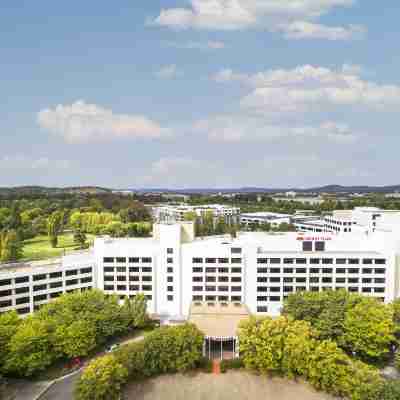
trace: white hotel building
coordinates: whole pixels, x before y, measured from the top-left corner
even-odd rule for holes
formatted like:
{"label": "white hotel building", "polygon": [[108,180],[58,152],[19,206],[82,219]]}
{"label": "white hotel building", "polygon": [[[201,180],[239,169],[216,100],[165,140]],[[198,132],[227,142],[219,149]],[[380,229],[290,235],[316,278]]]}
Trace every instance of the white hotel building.
{"label": "white hotel building", "polygon": [[189,222],[155,225],[153,238],[135,238],[123,239],[97,238],[91,252],[65,257],[52,263],[17,264],[0,266],[0,312],[16,309],[21,314],[32,312],[43,304],[65,292],[98,288],[108,294],[115,294],[122,297],[143,293],[147,296],[149,311],[166,319],[187,319],[190,315],[191,303],[232,303],[244,305],[250,313],[278,315],[284,300],[290,293],[306,290],[315,291],[345,289],[349,291],[379,298],[387,303],[400,296],[400,212],[386,212],[363,208],[354,210],[350,219],[352,231],[335,233],[274,233],[252,232],[239,233],[237,237],[217,236],[200,239],[194,238],[193,225]]}

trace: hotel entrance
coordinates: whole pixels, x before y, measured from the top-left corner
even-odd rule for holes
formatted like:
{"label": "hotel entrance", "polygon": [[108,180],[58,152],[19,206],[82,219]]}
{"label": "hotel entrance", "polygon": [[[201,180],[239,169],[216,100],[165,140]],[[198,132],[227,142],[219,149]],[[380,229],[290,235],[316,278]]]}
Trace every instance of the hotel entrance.
{"label": "hotel entrance", "polygon": [[211,360],[221,360],[232,359],[237,357],[236,350],[238,348],[237,343],[238,338],[234,337],[206,337],[204,342],[203,349],[203,356]]}

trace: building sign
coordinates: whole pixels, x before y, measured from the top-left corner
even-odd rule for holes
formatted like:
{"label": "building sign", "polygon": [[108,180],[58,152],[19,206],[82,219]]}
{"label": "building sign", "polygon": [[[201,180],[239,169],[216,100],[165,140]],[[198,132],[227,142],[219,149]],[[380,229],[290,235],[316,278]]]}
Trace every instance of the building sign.
{"label": "building sign", "polygon": [[331,237],[317,236],[298,236],[296,240],[301,241],[329,241],[333,239]]}

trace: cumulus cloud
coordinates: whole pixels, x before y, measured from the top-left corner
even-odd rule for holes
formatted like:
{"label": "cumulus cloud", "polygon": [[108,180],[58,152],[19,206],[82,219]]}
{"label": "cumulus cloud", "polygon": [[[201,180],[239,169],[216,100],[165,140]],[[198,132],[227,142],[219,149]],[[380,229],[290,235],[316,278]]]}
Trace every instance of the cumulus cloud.
{"label": "cumulus cloud", "polygon": [[351,7],[356,0],[298,0],[294,1],[284,0],[191,0],[191,8],[171,8],[161,10],[160,14],[152,23],[160,26],[164,26],[175,29],[186,29],[233,30],[253,28],[263,28],[273,32],[278,31],[284,32],[285,37],[292,39],[313,39],[346,40],[365,35],[365,28],[353,25],[346,27],[329,27],[313,22],[323,15],[329,13],[334,7]]}
{"label": "cumulus cloud", "polygon": [[170,136],[172,132],[167,128],[163,128],[156,122],[144,116],[140,115],[114,114],[113,111],[94,104],[89,104],[82,100],[69,105],[58,105],[52,109],[45,109],[40,111],[37,116],[37,121],[40,127],[56,135],[60,136],[70,143],[80,143],[102,141],[109,141],[115,139],[158,139]]}
{"label": "cumulus cloud", "polygon": [[216,81],[222,83],[236,81],[252,88],[251,92],[241,100],[241,107],[271,114],[276,113],[290,113],[323,111],[330,107],[347,106],[365,107],[378,110],[392,110],[400,105],[400,86],[380,84],[362,79],[358,68],[347,65],[338,70],[308,65],[304,65],[288,70],[282,69],[270,70],[251,75],[247,74],[237,73],[229,69],[222,70],[212,78]]}
{"label": "cumulus cloud", "polygon": [[214,41],[200,42],[191,41],[187,42],[166,42],[167,46],[179,49],[196,50],[217,50],[224,49],[225,47],[225,43],[221,41]]}
{"label": "cumulus cloud", "polygon": [[357,140],[357,136],[348,125],[331,121],[324,122],[316,126],[303,126],[276,124],[272,124],[264,119],[260,118],[253,118],[245,116],[234,116],[220,116],[206,120],[198,121],[194,126],[194,131],[208,135],[209,141],[218,142],[227,142],[231,143],[244,142],[274,141],[284,139],[307,139],[312,138],[339,143],[352,143]]}
{"label": "cumulus cloud", "polygon": [[47,157],[33,158],[25,155],[19,154],[14,155],[7,155],[0,158],[0,166],[2,169],[19,170],[45,170],[49,169],[64,170],[71,168],[73,162],[66,160],[52,160]]}
{"label": "cumulus cloud", "polygon": [[163,79],[172,79],[177,77],[183,73],[177,68],[178,67],[174,64],[170,64],[172,65],[166,65],[161,67],[155,74],[158,78]]}

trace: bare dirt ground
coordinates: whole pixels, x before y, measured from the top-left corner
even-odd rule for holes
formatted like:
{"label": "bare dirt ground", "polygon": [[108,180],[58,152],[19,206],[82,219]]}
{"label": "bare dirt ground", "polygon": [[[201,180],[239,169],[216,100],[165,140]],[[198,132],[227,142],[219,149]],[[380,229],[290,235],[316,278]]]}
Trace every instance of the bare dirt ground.
{"label": "bare dirt ground", "polygon": [[309,385],[279,378],[270,378],[254,375],[250,373],[242,371],[229,371],[228,373],[219,375],[200,373],[192,375],[166,375],[137,384],[132,384],[127,387],[124,393],[123,399],[126,400],[333,400],[334,398],[323,393],[317,392]]}

